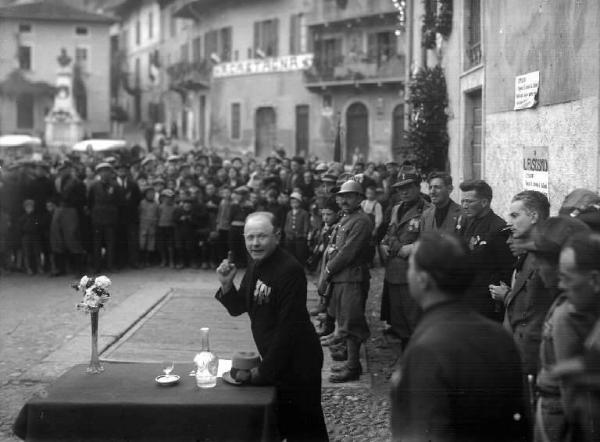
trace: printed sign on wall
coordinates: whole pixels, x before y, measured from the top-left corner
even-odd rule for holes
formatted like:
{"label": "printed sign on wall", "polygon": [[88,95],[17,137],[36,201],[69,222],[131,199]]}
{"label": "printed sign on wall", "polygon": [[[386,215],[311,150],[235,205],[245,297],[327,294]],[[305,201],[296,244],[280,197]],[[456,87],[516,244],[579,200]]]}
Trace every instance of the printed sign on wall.
{"label": "printed sign on wall", "polygon": [[535,190],[545,194],[549,198],[548,189],[549,165],[548,157],[549,159],[548,146],[538,147],[524,147],[523,160],[523,188],[526,190]]}
{"label": "printed sign on wall", "polygon": [[538,102],[539,80],[539,71],[533,72],[518,76],[515,79],[515,103],[514,110],[521,110],[535,107]]}

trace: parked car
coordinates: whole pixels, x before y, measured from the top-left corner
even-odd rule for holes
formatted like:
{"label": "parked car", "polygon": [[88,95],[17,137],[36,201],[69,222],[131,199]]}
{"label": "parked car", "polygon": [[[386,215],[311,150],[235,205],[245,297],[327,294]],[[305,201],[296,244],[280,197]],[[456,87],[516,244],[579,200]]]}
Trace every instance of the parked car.
{"label": "parked car", "polygon": [[28,135],[16,134],[8,134],[0,136],[0,159],[6,162],[13,162],[24,159],[33,159],[34,155],[38,154],[41,160],[42,140],[38,137]]}

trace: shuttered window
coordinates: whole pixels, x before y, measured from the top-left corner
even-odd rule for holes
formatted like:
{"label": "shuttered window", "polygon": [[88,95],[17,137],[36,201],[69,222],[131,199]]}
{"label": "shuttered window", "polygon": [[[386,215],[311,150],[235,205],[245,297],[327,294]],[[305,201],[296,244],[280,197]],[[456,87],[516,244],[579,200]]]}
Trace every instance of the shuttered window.
{"label": "shuttered window", "polygon": [[202,56],[201,52],[202,46],[202,40],[200,36],[193,38],[192,45],[193,49],[192,51],[193,61],[197,62],[201,60]]}
{"label": "shuttered window", "polygon": [[241,135],[241,107],[240,103],[231,103],[231,139],[236,140],[240,139]]}
{"label": "shuttered window", "polygon": [[261,54],[259,50],[267,57],[276,57],[279,53],[279,40],[278,36],[279,24],[279,19],[272,19],[270,20],[266,20],[254,23],[254,46],[255,56],[260,56]]}

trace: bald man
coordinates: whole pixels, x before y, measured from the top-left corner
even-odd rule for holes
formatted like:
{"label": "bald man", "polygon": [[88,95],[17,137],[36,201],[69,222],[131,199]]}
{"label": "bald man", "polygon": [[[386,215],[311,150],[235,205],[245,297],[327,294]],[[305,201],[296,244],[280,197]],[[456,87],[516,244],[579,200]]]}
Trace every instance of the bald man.
{"label": "bald man", "polygon": [[321,374],[323,355],[319,340],[306,308],[307,294],[307,284],[304,270],[297,260],[279,246],[280,232],[274,225],[274,216],[269,212],[254,212],[247,217],[244,228],[245,245],[252,260],[237,290],[233,282],[237,269],[233,263],[225,259],[216,270],[221,287],[215,296],[234,317],[248,312],[251,322],[252,334],[262,359],[261,365],[252,370],[251,379],[245,381],[255,385],[273,384],[277,387],[279,429],[282,437],[289,441],[327,441],[328,437],[321,405]]}

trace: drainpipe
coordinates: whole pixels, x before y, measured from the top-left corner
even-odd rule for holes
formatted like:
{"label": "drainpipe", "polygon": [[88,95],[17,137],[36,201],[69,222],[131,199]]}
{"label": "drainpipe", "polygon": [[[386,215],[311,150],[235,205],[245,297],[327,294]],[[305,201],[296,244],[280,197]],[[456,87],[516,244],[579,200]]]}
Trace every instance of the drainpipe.
{"label": "drainpipe", "polygon": [[412,76],[414,33],[414,0],[407,0],[405,13],[406,21],[406,54],[404,82],[404,98],[405,108],[404,117],[405,121],[404,123],[405,131],[409,130],[411,120],[412,110],[407,104],[409,100],[410,96],[409,84]]}

